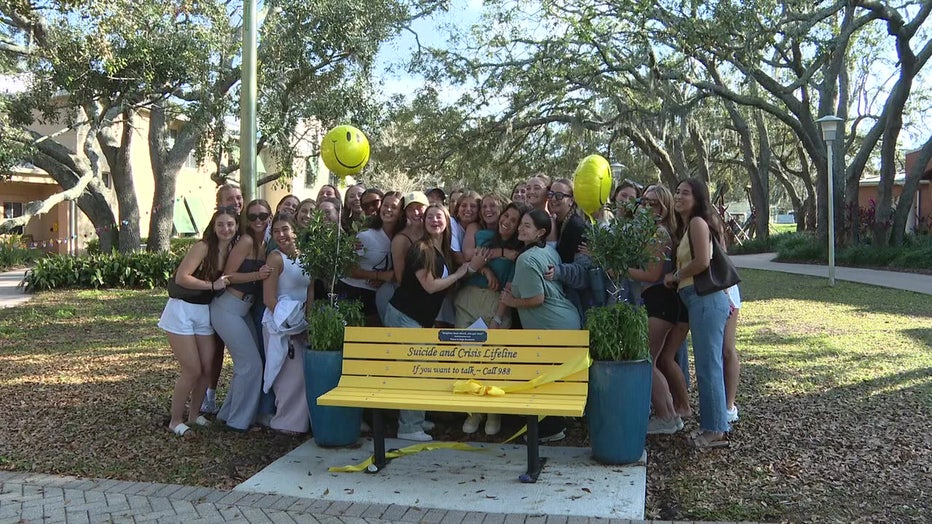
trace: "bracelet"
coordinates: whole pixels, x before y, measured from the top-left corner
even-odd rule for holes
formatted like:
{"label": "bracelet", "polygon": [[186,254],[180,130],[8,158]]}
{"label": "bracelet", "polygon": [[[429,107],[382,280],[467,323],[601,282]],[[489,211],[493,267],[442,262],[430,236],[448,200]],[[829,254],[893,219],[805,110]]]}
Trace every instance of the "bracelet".
{"label": "bracelet", "polygon": [[502,318],[501,317],[496,315],[496,316],[493,317],[492,321],[500,325],[502,325],[504,322]]}
{"label": "bracelet", "polygon": [[475,273],[477,270],[467,263],[467,269],[468,273]]}
{"label": "bracelet", "polygon": [[681,281],[680,280],[680,275],[679,270],[675,270],[673,274],[673,280],[677,282]]}

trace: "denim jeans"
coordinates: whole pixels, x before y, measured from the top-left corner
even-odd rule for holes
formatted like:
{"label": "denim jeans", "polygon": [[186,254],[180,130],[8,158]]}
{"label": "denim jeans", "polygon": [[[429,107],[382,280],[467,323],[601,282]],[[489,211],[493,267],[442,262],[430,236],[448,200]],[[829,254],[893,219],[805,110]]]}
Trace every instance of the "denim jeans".
{"label": "denim jeans", "polygon": [[[425,420],[425,411],[413,410],[400,410],[398,422],[398,434],[403,434],[416,433],[423,430],[422,424]],[[424,328],[417,321],[401,312],[389,303],[386,306],[384,324],[387,327],[416,328]]]}
{"label": "denim jeans", "polygon": [[700,428],[705,431],[726,432],[731,429],[727,421],[722,350],[725,324],[728,316],[729,304],[727,296],[722,292],[717,292],[704,296],[699,296],[692,285],[679,290],[679,294],[688,308],[690,326],[699,396]]}

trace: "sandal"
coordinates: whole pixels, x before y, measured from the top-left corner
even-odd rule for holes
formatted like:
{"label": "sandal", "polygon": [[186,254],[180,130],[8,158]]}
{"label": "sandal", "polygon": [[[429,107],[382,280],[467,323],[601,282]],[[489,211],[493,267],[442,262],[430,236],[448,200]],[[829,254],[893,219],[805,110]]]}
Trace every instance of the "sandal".
{"label": "sandal", "polygon": [[696,449],[703,450],[722,448],[727,448],[731,445],[727,438],[723,435],[717,438],[708,436],[711,434],[703,432],[690,440],[692,444]]}
{"label": "sandal", "polygon": [[183,423],[179,423],[173,428],[169,428],[169,430],[179,437],[183,437],[191,428],[187,425]]}
{"label": "sandal", "polygon": [[204,427],[212,425],[211,424],[210,420],[209,420],[202,415],[197,417],[198,418],[193,421],[194,424]]}

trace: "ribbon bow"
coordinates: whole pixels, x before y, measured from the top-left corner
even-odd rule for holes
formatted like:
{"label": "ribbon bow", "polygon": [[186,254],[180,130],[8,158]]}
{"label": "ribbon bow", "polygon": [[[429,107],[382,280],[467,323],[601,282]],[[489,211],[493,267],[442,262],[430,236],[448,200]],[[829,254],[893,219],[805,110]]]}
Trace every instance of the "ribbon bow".
{"label": "ribbon bow", "polygon": [[495,386],[489,386],[483,385],[475,380],[472,379],[468,380],[460,380],[455,382],[453,386],[454,393],[466,393],[481,396],[487,395],[490,396],[504,396],[505,392],[502,388]]}

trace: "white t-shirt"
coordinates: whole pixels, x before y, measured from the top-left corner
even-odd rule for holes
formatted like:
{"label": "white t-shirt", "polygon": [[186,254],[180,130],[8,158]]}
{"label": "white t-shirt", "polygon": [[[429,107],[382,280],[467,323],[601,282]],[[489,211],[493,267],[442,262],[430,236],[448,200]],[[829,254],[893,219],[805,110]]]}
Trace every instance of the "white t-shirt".
{"label": "white t-shirt", "polygon": [[[393,268],[391,249],[391,241],[382,229],[366,229],[356,235],[357,240],[362,246],[357,252],[360,256],[358,263],[359,268],[368,271],[387,271]],[[377,289],[368,284],[366,279],[362,279],[346,277],[340,280],[346,284],[354,287],[372,290]]]}
{"label": "white t-shirt", "polygon": [[457,219],[451,217],[450,227],[451,233],[451,251],[459,253],[462,252],[462,243],[465,236],[465,230],[459,223]]}

